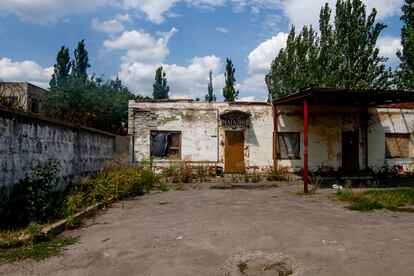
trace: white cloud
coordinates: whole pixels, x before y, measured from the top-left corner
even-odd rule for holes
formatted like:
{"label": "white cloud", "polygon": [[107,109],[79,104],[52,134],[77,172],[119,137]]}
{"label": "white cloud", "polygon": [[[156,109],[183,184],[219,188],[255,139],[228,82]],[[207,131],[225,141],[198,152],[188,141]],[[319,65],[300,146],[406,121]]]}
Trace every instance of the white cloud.
{"label": "white cloud", "polygon": [[216,31],[223,33],[227,33],[230,31],[227,29],[222,27],[218,27],[217,26]]}
{"label": "white cloud", "polygon": [[159,24],[165,21],[165,16],[170,16],[175,17],[176,14],[170,11],[178,2],[184,2],[195,7],[204,9],[208,8],[212,8],[224,5],[225,0],[158,0],[154,1],[150,0],[124,0],[123,5],[125,9],[134,9],[144,13],[149,21]]}
{"label": "white cloud", "polygon": [[249,73],[253,73],[258,72],[262,73],[266,72],[267,73],[270,69],[271,61],[276,57],[279,52],[281,48],[285,47],[288,34],[280,31],[277,35],[263,42],[251,52],[249,53],[248,58],[248,67]]}
{"label": "white cloud", "polygon": [[149,34],[141,30],[125,31],[118,37],[102,42],[107,50],[126,50],[126,54],[122,57],[123,63],[131,63],[135,62],[147,64],[160,64],[169,53],[169,50],[167,44],[169,40],[178,30],[173,27],[170,32],[164,33],[160,33],[160,37],[156,39]]}
{"label": "white cloud", "polygon": [[377,45],[380,50],[380,55],[384,56],[384,57],[388,58],[387,64],[392,65],[390,66],[395,66],[399,61],[398,57],[396,55],[397,50],[402,50],[401,40],[399,37],[387,36],[383,36],[378,39],[377,44]]}
{"label": "white cloud", "polygon": [[50,79],[53,72],[53,67],[44,68],[35,62],[27,60],[19,62],[20,61],[13,61],[8,58],[2,58],[0,61],[0,79],[4,81],[26,81],[31,82],[42,87],[48,87],[48,83]]}
{"label": "white cloud", "polygon": [[267,88],[265,81],[265,75],[269,72],[271,65],[272,60],[276,57],[279,52],[281,48],[285,47],[288,34],[280,31],[277,35],[265,41],[260,44],[253,50],[249,54],[247,58],[248,60],[248,71],[249,75],[246,79],[241,82],[240,87],[241,98],[252,96],[257,100],[266,101],[268,93]]}
{"label": "white cloud", "polygon": [[207,91],[207,84],[209,71],[213,69],[213,84],[216,95],[219,95],[224,85],[224,76],[219,73],[222,67],[220,58],[213,55],[212,56],[194,57],[188,66],[181,66],[174,64],[146,64],[141,62],[127,63],[122,63],[119,77],[124,83],[138,92],[148,96],[152,96],[152,85],[154,81],[155,71],[159,66],[163,66],[170,88],[170,98],[190,98],[194,99],[198,97],[202,99]]}
{"label": "white cloud", "polygon": [[241,98],[249,96],[254,96],[256,100],[263,101],[267,100],[268,92],[267,87],[265,81],[265,74],[253,74],[255,75],[251,75],[244,80],[243,81],[240,85],[240,96]]}
{"label": "white cloud", "polygon": [[203,98],[206,90],[209,71],[213,69],[213,85],[218,91],[222,89],[224,82],[224,78],[221,73],[221,59],[213,55],[201,57],[194,57],[187,66],[182,66],[174,64],[166,64],[165,59],[169,53],[168,42],[171,37],[178,31],[173,27],[169,32],[163,33],[157,33],[158,38],[153,36],[143,30],[125,31],[117,37],[103,42],[104,46],[107,51],[122,50],[126,53],[121,57],[122,63],[118,74],[121,80],[135,91],[148,96],[152,96],[152,85],[154,81],[155,70],[162,65],[167,75],[171,98]]}
{"label": "white cloud", "polygon": [[236,100],[238,102],[252,102],[256,101],[256,100],[255,96],[245,96],[247,97],[242,97]]}
{"label": "white cloud", "polygon": [[[282,8],[285,15],[290,21],[290,23],[296,25],[297,28],[300,29],[305,25],[313,25],[316,29],[319,25],[319,15],[321,7],[327,2],[333,11],[337,0],[287,0],[282,4]],[[367,13],[371,12],[372,8],[376,8],[378,12],[377,16],[377,20],[383,19],[387,17],[395,15],[399,13],[403,2],[403,0],[365,0],[363,1],[367,8]],[[334,15],[334,11],[332,15]]]}
{"label": "white cloud", "polygon": [[135,9],[140,11],[146,14],[147,19],[155,23],[162,23],[165,19],[163,15],[165,12],[169,11],[172,6],[178,1],[176,0],[159,0],[155,1],[149,0],[124,0],[124,7],[127,9]]}
{"label": "white cloud", "polygon": [[0,0],[0,12],[16,14],[20,18],[25,21],[30,21],[35,23],[46,24],[54,23],[58,18],[70,15],[83,13],[95,10],[106,5],[110,4],[113,0],[70,0],[72,1],[64,0]]}
{"label": "white cloud", "polygon": [[116,16],[115,14],[115,19],[119,21],[128,22],[132,22],[132,20],[129,14],[117,14]]}
{"label": "white cloud", "polygon": [[115,33],[123,31],[125,28],[123,24],[119,21],[115,19],[104,21],[99,21],[97,18],[93,18],[91,22],[91,28],[98,32],[113,33]]}
{"label": "white cloud", "polygon": [[[0,0],[0,12],[11,13],[15,14],[25,21],[31,21],[37,23],[54,23],[58,18],[74,14],[78,14],[95,10],[101,7],[109,5],[122,7],[126,10],[135,10],[144,14],[149,21],[156,23],[161,23],[165,21],[165,17],[173,16],[176,14],[171,11],[177,3],[182,2],[186,3],[197,8],[207,9],[222,6],[226,4],[232,6],[234,12],[242,12],[247,9],[254,14],[258,14],[263,10],[282,10],[286,17],[293,23],[299,27],[310,24],[317,25],[318,21],[320,8],[327,2],[334,8],[336,0],[230,0],[137,0],[70,0]],[[404,0],[365,0],[364,2],[370,11],[375,6],[378,11],[378,19],[380,19],[394,15],[398,13]],[[122,21],[119,17],[115,19]]]}

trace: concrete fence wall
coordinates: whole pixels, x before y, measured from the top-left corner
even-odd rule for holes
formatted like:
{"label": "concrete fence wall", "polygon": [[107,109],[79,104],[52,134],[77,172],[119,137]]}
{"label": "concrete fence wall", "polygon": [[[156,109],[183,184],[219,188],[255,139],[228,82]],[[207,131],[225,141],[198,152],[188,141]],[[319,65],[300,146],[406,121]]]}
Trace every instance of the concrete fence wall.
{"label": "concrete fence wall", "polygon": [[59,166],[60,185],[65,185],[72,181],[77,181],[80,177],[99,170],[105,164],[117,156],[128,156],[129,138],[119,136],[94,129],[76,126],[46,118],[30,115],[25,113],[15,112],[0,108],[0,202],[7,199],[13,185],[28,176],[35,166],[39,163],[44,163],[51,157]]}

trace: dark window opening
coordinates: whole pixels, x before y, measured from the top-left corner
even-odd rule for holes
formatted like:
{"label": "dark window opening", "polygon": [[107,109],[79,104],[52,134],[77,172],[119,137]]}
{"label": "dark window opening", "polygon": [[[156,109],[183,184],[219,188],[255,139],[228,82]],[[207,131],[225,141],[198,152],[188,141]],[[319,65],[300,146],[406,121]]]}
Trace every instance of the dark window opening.
{"label": "dark window opening", "polygon": [[173,131],[151,131],[151,141],[150,145],[151,149],[151,155],[152,157],[168,159],[181,159],[181,132]]}
{"label": "dark window opening", "polygon": [[409,158],[409,150],[410,138],[410,134],[392,133],[386,133],[385,136],[385,146],[386,158]]}
{"label": "dark window opening", "polygon": [[39,111],[39,103],[37,99],[31,99],[31,112],[36,113],[40,112]]}
{"label": "dark window opening", "polygon": [[277,133],[277,155],[278,159],[300,159],[300,133],[296,132],[286,132],[284,133]]}
{"label": "dark window opening", "polygon": [[9,105],[13,105],[18,103],[18,97],[16,96],[11,96],[7,97],[7,104]]}

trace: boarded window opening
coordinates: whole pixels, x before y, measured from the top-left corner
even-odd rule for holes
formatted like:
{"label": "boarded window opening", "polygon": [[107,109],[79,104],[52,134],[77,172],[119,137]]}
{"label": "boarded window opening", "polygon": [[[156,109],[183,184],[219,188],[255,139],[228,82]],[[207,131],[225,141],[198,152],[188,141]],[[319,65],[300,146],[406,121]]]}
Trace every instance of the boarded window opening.
{"label": "boarded window opening", "polygon": [[296,132],[286,132],[284,133],[277,133],[277,155],[278,159],[300,159],[300,133]]}
{"label": "boarded window opening", "polygon": [[385,136],[385,144],[386,158],[409,158],[409,152],[410,134],[392,133],[386,133]]}
{"label": "boarded window opening", "polygon": [[181,132],[173,131],[151,131],[151,156],[156,158],[171,159],[181,159]]}

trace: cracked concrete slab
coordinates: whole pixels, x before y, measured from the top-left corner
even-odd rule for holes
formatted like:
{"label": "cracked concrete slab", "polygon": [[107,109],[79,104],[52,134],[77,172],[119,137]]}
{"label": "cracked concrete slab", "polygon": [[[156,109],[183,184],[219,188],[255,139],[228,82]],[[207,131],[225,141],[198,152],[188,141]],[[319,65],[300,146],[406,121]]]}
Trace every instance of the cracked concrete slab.
{"label": "cracked concrete slab", "polygon": [[[414,253],[414,214],[379,211],[364,213],[347,210],[346,204],[334,202],[327,197],[335,191],[328,189],[319,190],[314,196],[300,196],[295,194],[296,186],[291,184],[283,184],[276,188],[253,190],[240,189],[222,190],[201,189],[180,191],[158,192],[115,204],[112,208],[87,221],[85,226],[67,234],[80,237],[79,242],[68,247],[62,255],[38,262],[30,260],[0,266],[0,275],[233,275],[235,268],[229,266],[229,260],[234,260],[235,256],[249,256],[259,251],[264,257],[279,256],[290,259],[292,267],[298,268],[296,275],[414,275],[413,257]],[[255,261],[255,266],[260,266],[261,262]],[[268,265],[273,265],[269,258]]]}

